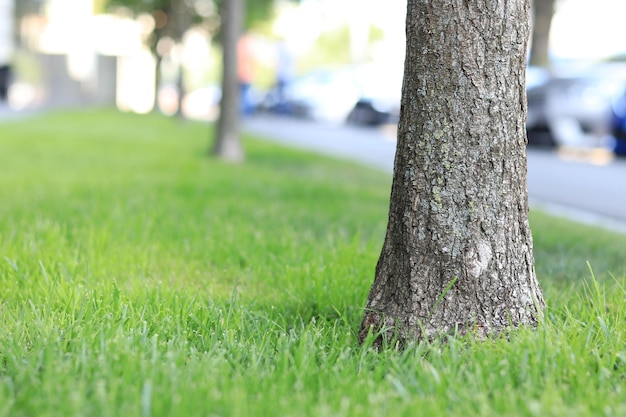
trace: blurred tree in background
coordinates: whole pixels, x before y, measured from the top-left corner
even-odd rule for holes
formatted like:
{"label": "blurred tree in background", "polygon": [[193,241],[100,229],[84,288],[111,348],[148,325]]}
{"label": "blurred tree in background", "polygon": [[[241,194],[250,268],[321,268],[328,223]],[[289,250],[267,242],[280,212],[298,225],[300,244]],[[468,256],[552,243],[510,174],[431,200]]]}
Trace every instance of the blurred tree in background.
{"label": "blurred tree in background", "polygon": [[[238,139],[239,88],[236,76],[237,68],[237,42],[244,29],[270,17],[273,9],[274,0],[257,0],[246,2],[242,0],[101,0],[102,8],[111,10],[117,7],[124,7],[136,14],[147,13],[151,15],[154,21],[154,27],[148,43],[157,60],[157,71],[156,84],[157,90],[161,83],[160,65],[163,56],[171,52],[172,48],[182,43],[185,33],[195,24],[204,24],[213,38],[219,42],[223,51],[222,82],[222,95],[215,143],[212,149],[212,154],[231,161],[239,161],[243,159],[243,153]],[[182,68],[179,68],[177,80],[178,100],[178,114],[182,109],[182,100],[185,91]]]}
{"label": "blurred tree in background", "polygon": [[245,158],[238,131],[240,106],[240,89],[238,75],[238,42],[242,32],[245,7],[245,0],[223,0],[221,7],[221,29],[220,34],[223,52],[222,96],[220,106],[220,112],[215,137],[211,151],[212,155],[230,162],[241,162]]}
{"label": "blurred tree in background", "polygon": [[[307,55],[303,57],[299,63],[300,67],[306,70],[323,66],[332,65],[352,64],[353,60],[351,48],[351,34],[349,25],[346,24],[332,30],[321,33]],[[369,25],[368,32],[368,44],[371,45],[384,38],[384,33],[380,28],[373,25]]]}
{"label": "blurred tree in background", "polygon": [[[152,33],[148,40],[148,45],[157,59],[157,72],[163,56],[170,53],[175,46],[181,43],[186,32],[194,25],[202,25],[214,40],[221,46],[221,37],[220,33],[221,23],[220,11],[225,0],[97,0],[95,4],[96,12],[113,11],[122,7],[127,9],[137,16],[144,14],[150,14],[155,22]],[[273,0],[255,0],[248,3],[245,12],[245,27],[248,28],[271,17]],[[185,91],[181,73],[178,84],[180,91]],[[161,80],[157,75],[157,86]]]}
{"label": "blurred tree in background", "polygon": [[529,64],[533,66],[544,67],[549,67],[550,60],[549,53],[549,41],[551,25],[554,14],[555,6],[555,0],[533,0],[532,4],[533,18],[530,55]]}
{"label": "blurred tree in background", "polygon": [[[215,19],[212,2],[207,3],[203,1],[194,0],[100,0],[106,3],[101,6],[105,10],[114,10],[124,6],[136,15],[147,14],[153,17],[153,27],[151,35],[147,39],[148,46],[156,58],[156,86],[157,92],[162,80],[161,71],[161,64],[164,56],[172,52],[173,47],[182,42],[184,34],[194,23],[198,23],[203,19]],[[182,68],[179,68],[177,81],[179,105],[177,112],[181,112],[181,102],[185,89]]]}

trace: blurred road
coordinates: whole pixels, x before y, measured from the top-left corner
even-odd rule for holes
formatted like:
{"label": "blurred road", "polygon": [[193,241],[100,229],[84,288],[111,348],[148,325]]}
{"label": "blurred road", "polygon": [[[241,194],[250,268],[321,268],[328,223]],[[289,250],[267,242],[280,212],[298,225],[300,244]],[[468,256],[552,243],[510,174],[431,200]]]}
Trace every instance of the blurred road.
{"label": "blurred road", "polygon": [[[599,152],[586,152],[570,150],[553,151],[528,148],[528,183],[531,206],[579,221],[597,225],[618,231],[626,232],[626,160],[613,160],[610,154]],[[273,116],[260,115],[247,119],[244,123],[244,131],[266,139],[297,147],[358,161],[392,173],[395,150],[395,129],[390,127],[374,128],[318,124],[311,122]]]}
{"label": "blurred road", "polygon": [[266,115],[258,115],[244,120],[244,130],[259,137],[291,146],[304,149],[317,151],[321,153],[342,157],[379,168],[385,171],[392,172],[395,152],[395,129],[390,128],[388,130],[364,127],[318,123],[294,118]]}
{"label": "blurred road", "polygon": [[16,111],[11,108],[6,104],[0,101],[0,122],[6,120],[14,119],[23,117],[34,114],[35,110],[20,111]]}
{"label": "blurred road", "polygon": [[1,102],[0,103],[0,121],[5,120],[10,117],[12,117],[15,113],[14,111],[10,109],[7,105]]}

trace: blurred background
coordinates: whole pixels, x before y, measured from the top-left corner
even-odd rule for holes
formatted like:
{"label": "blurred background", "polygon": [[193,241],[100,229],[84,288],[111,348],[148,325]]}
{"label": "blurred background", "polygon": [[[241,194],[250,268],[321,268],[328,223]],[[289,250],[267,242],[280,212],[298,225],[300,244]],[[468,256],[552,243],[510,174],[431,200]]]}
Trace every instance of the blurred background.
{"label": "blurred background", "polygon": [[[0,0],[0,108],[16,110],[94,105],[115,106],[124,111],[143,113],[154,111],[201,120],[213,120],[218,116],[222,70],[219,9],[223,0]],[[242,115],[273,114],[328,123],[367,126],[394,126],[398,119],[404,56],[404,36],[405,0],[248,0],[245,15],[245,30],[237,46]],[[602,150],[621,155],[626,154],[626,29],[626,2],[622,0],[533,0],[533,31],[527,75],[529,144],[535,146]]]}
{"label": "blurred background", "polygon": [[[144,113],[157,109],[167,114],[179,112],[190,118],[214,119],[220,96],[221,58],[219,3],[212,0],[114,0],[0,0],[0,65],[10,69],[10,76],[2,82],[9,87],[4,97],[12,108],[21,109],[36,106],[64,106],[91,104],[113,104],[121,109]],[[245,29],[238,49],[241,83],[248,85],[241,108],[246,114],[263,111],[336,121],[343,120],[354,107],[357,97],[366,91],[388,101],[385,105],[396,107],[401,83],[404,44],[402,23],[405,12],[404,1],[391,1],[384,6],[373,1],[343,0],[256,0],[247,4]]]}

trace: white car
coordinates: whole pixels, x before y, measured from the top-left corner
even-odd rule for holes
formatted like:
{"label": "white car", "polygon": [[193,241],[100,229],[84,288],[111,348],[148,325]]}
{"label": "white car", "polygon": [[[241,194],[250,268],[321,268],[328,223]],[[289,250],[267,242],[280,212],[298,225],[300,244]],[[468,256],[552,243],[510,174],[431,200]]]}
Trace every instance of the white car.
{"label": "white car", "polygon": [[555,77],[536,89],[528,91],[528,116],[529,139],[534,129],[535,133],[543,128],[548,135],[551,145],[588,148],[609,146],[611,123],[611,111],[613,103],[626,86],[626,63],[613,62],[595,65],[583,71]]}

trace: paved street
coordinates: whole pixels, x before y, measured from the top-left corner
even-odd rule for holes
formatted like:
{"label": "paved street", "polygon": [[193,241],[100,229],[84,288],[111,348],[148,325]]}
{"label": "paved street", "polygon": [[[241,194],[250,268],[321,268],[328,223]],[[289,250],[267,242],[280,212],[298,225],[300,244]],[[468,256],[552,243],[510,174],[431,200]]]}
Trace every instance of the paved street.
{"label": "paved street", "polygon": [[392,173],[395,150],[395,131],[363,127],[315,123],[293,118],[261,115],[247,119],[244,123],[244,130],[263,138],[300,148],[312,150],[361,162]]}
{"label": "paved street", "polygon": [[13,116],[16,113],[10,109],[7,105],[1,102],[0,103],[0,121],[8,118]]}
{"label": "paved street", "polygon": [[14,119],[27,116],[27,115],[31,115],[35,112],[33,110],[23,111],[17,111],[10,108],[7,104],[0,102],[0,121]]}
{"label": "paved street", "polygon": [[[601,152],[590,153],[571,150],[556,152],[540,149],[528,148],[528,183],[531,206],[580,221],[603,226],[615,230],[626,232],[626,160],[611,160],[610,156]],[[305,121],[269,116],[257,116],[247,120],[244,125],[246,131],[265,138],[292,146],[308,149],[361,162],[381,169],[392,173],[395,148],[395,133],[392,128],[383,129],[328,125],[322,125]]]}

